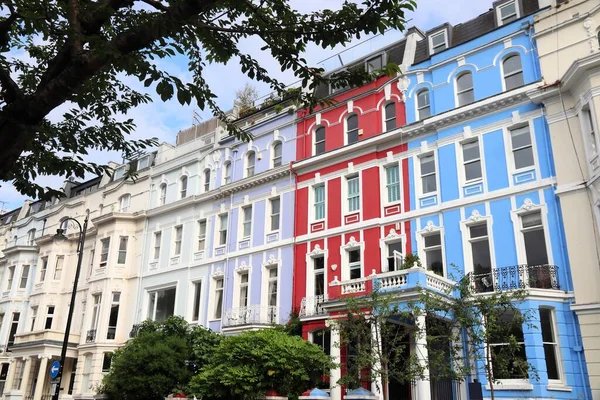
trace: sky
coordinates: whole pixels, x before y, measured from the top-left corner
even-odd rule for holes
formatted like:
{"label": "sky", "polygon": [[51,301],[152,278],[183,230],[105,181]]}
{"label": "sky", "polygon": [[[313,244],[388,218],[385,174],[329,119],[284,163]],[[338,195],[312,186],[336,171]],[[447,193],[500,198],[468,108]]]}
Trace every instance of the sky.
{"label": "sky", "polygon": [[[135,139],[156,137],[160,142],[174,143],[177,132],[194,124],[194,113],[199,114],[203,121],[211,118],[210,112],[190,106],[183,107],[174,99],[163,103],[155,93],[150,92],[155,102],[140,106],[130,111],[127,116],[134,119],[137,129],[131,137]],[[411,19],[406,27],[415,26],[425,31],[447,21],[455,25],[473,18],[491,8],[493,0],[417,0],[417,10],[406,18]],[[205,70],[205,78],[218,98],[217,104],[226,111],[232,107],[236,91],[247,83],[254,84],[261,95],[267,95],[270,91],[267,86],[255,83],[241,72],[238,62],[231,62],[225,66],[218,64],[209,65]],[[261,52],[262,42],[256,39],[249,39],[243,44],[243,50],[250,54],[277,79],[286,84],[292,84],[294,80],[292,72],[282,72],[278,64],[265,52]],[[356,46],[344,52],[343,58],[347,59],[367,54],[402,37],[401,32],[390,32],[385,35],[368,41],[364,38],[355,41],[345,48]],[[330,57],[344,50],[341,46],[333,50],[310,46],[303,56],[309,64],[321,66],[330,71],[337,60]],[[17,192],[9,182],[0,182],[0,210],[11,210],[19,207],[28,198]],[[289,0],[290,4],[299,11],[306,12],[320,10],[325,8],[336,9],[340,7],[344,0]],[[185,81],[192,81],[185,60],[180,57],[175,59],[163,59],[158,61],[161,67]],[[122,162],[121,155],[113,152],[99,151],[90,151],[87,161],[98,163],[105,163],[109,161]],[[37,179],[36,183],[55,188],[61,187],[65,177],[44,176]],[[126,77],[123,82],[144,92],[142,84],[134,78]],[[55,121],[61,118],[64,106],[53,111],[49,118]]]}

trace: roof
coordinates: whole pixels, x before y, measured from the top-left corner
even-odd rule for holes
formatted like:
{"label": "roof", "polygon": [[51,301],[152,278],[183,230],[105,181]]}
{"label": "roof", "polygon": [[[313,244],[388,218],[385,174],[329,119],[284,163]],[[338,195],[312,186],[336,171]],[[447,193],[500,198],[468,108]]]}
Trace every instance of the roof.
{"label": "roof", "polygon": [[[458,46],[500,28],[495,17],[495,9],[493,8],[488,11],[470,20],[452,27],[450,24],[443,24],[428,30],[426,34],[430,34],[441,29],[446,25],[449,30],[449,42],[448,49]],[[428,40],[425,39],[418,42],[415,54],[414,64],[418,64],[430,58]],[[516,0],[520,2],[521,18],[524,18],[536,12],[540,9],[538,0]]]}

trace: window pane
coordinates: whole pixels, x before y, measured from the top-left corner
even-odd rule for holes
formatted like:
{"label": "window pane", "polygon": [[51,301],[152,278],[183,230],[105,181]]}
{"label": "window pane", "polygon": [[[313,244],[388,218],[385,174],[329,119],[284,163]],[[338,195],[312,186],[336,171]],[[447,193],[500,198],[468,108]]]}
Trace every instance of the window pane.
{"label": "window pane", "polygon": [[418,108],[429,106],[430,104],[429,90],[422,90],[417,94],[417,98]]}
{"label": "window pane", "polygon": [[472,89],[473,85],[472,74],[470,73],[464,73],[457,78],[457,88],[458,92],[462,92],[467,90]]}
{"label": "window pane", "polygon": [[423,177],[422,181],[423,189],[423,194],[433,192],[437,190],[436,177],[435,175],[428,175],[430,176]]}
{"label": "window pane", "polygon": [[465,177],[467,181],[481,178],[482,177],[481,166],[481,161],[477,161],[466,164],[465,165]]}
{"label": "window pane", "polygon": [[540,212],[537,212],[533,213],[524,215],[521,217],[522,223],[523,228],[533,227],[536,226],[540,226],[542,225],[541,214]]}
{"label": "window pane", "polygon": [[544,344],[544,349],[547,371],[548,375],[548,379],[558,380],[559,378],[558,366],[558,362],[556,356],[556,346],[552,344]]}
{"label": "window pane", "polygon": [[543,342],[549,342],[554,343],[554,339],[551,314],[553,312],[547,308],[539,308],[540,318],[540,322]]}
{"label": "window pane", "polygon": [[359,268],[354,268],[350,270],[350,279],[360,279],[361,277],[361,269]]}
{"label": "window pane", "polygon": [[516,14],[516,6],[514,2],[508,4],[500,9],[500,11],[502,19],[504,19],[511,15]]}
{"label": "window pane", "polygon": [[445,35],[442,31],[441,33],[436,34],[431,37],[433,47],[437,47],[445,43]]}
{"label": "window pane", "polygon": [[519,71],[519,73],[514,74],[505,78],[505,82],[506,90],[511,90],[518,87],[522,86],[524,83],[523,73]]}
{"label": "window pane", "polygon": [[531,139],[529,131],[529,127],[525,126],[520,128],[510,130],[511,136],[512,148],[515,149],[531,145]]}
{"label": "window pane", "polygon": [[358,119],[357,115],[353,115],[347,118],[347,125],[348,131],[352,131],[353,130],[358,129]]}
{"label": "window pane", "polygon": [[320,127],[316,129],[315,136],[315,141],[319,142],[325,140],[325,129],[324,127]]}
{"label": "window pane", "polygon": [[480,224],[482,225],[478,225],[472,226],[470,228],[470,237],[473,238],[487,236],[487,225],[485,224]]}
{"label": "window pane", "polygon": [[316,270],[320,270],[324,269],[324,257],[318,257],[314,259],[314,269]]}
{"label": "window pane", "polygon": [[504,74],[508,75],[521,70],[521,59],[519,55],[511,55],[504,60],[503,64]]}
{"label": "window pane", "polygon": [[437,274],[438,275],[443,276],[443,263],[442,252],[441,248],[433,250],[426,250],[426,257],[427,269]]}
{"label": "window pane", "polygon": [[439,233],[434,235],[425,236],[424,240],[425,244],[425,247],[429,247],[441,245],[441,236]]}
{"label": "window pane", "polygon": [[319,296],[324,294],[324,286],[325,288],[324,279],[324,275],[325,274],[321,273],[315,275],[315,283],[314,294],[315,296]]}
{"label": "window pane", "polygon": [[431,173],[435,173],[435,166],[434,157],[432,156],[427,156],[425,157],[421,157],[420,161],[421,169],[421,175],[429,174]]}
{"label": "window pane", "polygon": [[163,290],[157,292],[158,296],[157,297],[156,312],[155,321],[160,322],[165,320],[170,316],[174,315],[174,311],[175,295],[176,289],[174,288]]}
{"label": "window pane", "polygon": [[357,142],[359,141],[358,130],[348,131],[348,144],[352,144]]}
{"label": "window pane", "polygon": [[360,251],[358,250],[353,250],[349,252],[349,262],[352,263],[356,262],[360,262]]}
{"label": "window pane", "polygon": [[526,251],[527,261],[528,265],[544,265],[548,264],[548,259],[545,240],[544,233],[543,229],[538,229],[528,232],[524,232],[524,238]]}
{"label": "window pane", "polygon": [[324,141],[316,144],[315,149],[316,155],[323,154],[325,151],[325,143]]}
{"label": "window pane", "polygon": [[458,95],[458,99],[459,105],[460,106],[466,105],[474,102],[474,94],[473,90],[468,90],[470,91],[463,92]]}
{"label": "window pane", "polygon": [[514,151],[515,167],[516,169],[529,167],[534,165],[533,151],[532,147],[527,147]]}
{"label": "window pane", "polygon": [[474,271],[476,275],[487,273],[491,271],[491,260],[488,240],[482,240],[472,243],[473,262]]}
{"label": "window pane", "polygon": [[480,157],[479,145],[478,141],[474,141],[476,142],[472,142],[463,144],[463,155],[464,161],[469,161],[477,159],[481,158]]}
{"label": "window pane", "polygon": [[391,119],[387,119],[385,123],[386,127],[385,125],[386,132],[394,129],[397,127],[395,117]]}
{"label": "window pane", "polygon": [[372,72],[376,70],[378,70],[382,68],[382,56],[377,56],[367,61],[368,72]]}
{"label": "window pane", "polygon": [[394,252],[402,253],[402,242],[396,242],[388,244],[388,254],[391,258],[392,257],[394,256]]}

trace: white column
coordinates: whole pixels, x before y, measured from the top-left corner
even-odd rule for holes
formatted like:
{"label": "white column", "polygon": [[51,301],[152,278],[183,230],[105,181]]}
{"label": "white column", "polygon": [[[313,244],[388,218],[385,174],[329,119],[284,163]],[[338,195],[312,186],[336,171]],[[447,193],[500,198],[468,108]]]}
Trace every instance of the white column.
{"label": "white column", "polygon": [[26,395],[29,382],[31,366],[32,362],[31,357],[27,356],[26,357],[22,357],[25,363],[23,371],[23,377],[20,390]]}
{"label": "white column", "polygon": [[51,357],[47,355],[40,355],[38,356],[41,360],[36,385],[34,392],[33,400],[41,400],[43,388],[44,388],[45,379],[47,375],[47,370],[46,372],[48,360]]}
{"label": "white column", "polygon": [[[339,365],[331,370],[330,377],[330,396],[331,400],[342,400],[341,387],[337,383],[338,380],[341,379],[341,368]],[[333,363],[338,364],[340,363],[340,335],[339,331],[336,326],[330,326],[331,331],[330,350],[330,355],[332,359]]]}
{"label": "white column", "polygon": [[4,393],[12,391],[12,387],[14,378],[14,374],[16,367],[16,359],[14,358],[10,358],[9,361],[9,368],[7,378],[5,384],[5,388]]}
{"label": "white column", "polygon": [[426,337],[426,317],[424,314],[416,315],[416,323],[418,330],[416,338],[415,349],[419,363],[424,368],[423,371],[424,379],[416,381],[416,400],[431,400],[431,391],[428,366],[428,353]]}
{"label": "white column", "polygon": [[371,392],[375,394],[378,399],[383,399],[383,384],[381,374],[381,361],[379,357],[381,353],[381,333],[377,326],[375,321],[371,327],[372,338],[373,348],[373,357],[375,364],[372,369],[377,372],[378,376],[374,378],[371,384]]}

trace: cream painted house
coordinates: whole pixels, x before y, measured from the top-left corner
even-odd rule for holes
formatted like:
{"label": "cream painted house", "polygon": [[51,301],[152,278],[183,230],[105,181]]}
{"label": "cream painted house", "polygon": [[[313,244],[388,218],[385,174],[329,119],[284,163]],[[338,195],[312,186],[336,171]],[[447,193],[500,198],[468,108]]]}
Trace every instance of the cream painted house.
{"label": "cream painted house", "polygon": [[539,58],[544,85],[528,94],[533,100],[545,106],[556,167],[556,192],[559,197],[563,216],[566,242],[575,297],[572,307],[579,320],[585,357],[594,399],[600,399],[600,282],[600,163],[599,155],[600,95],[600,0],[548,0],[549,8],[534,17],[534,38],[537,43]]}

